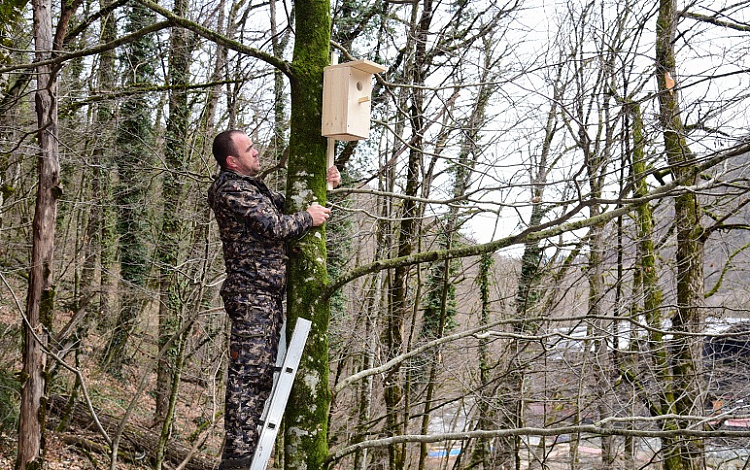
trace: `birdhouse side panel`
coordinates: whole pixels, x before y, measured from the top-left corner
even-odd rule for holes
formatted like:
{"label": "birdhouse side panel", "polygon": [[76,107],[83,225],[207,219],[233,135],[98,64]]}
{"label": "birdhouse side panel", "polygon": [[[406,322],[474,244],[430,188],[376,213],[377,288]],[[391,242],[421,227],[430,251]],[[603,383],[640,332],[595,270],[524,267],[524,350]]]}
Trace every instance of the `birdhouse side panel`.
{"label": "birdhouse side panel", "polygon": [[349,108],[347,102],[348,98],[349,74],[348,70],[344,68],[327,68],[324,72],[323,101],[322,114],[322,135],[326,137],[335,137],[337,135],[346,133]]}

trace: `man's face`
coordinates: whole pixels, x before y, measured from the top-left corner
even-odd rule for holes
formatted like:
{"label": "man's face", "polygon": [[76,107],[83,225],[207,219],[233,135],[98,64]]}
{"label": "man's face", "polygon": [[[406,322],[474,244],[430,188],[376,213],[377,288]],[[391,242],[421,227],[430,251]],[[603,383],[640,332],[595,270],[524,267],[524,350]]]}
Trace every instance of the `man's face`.
{"label": "man's face", "polygon": [[238,155],[227,156],[227,160],[228,166],[238,173],[248,176],[255,176],[260,173],[259,152],[254,147],[252,140],[247,135],[238,133],[231,136]]}

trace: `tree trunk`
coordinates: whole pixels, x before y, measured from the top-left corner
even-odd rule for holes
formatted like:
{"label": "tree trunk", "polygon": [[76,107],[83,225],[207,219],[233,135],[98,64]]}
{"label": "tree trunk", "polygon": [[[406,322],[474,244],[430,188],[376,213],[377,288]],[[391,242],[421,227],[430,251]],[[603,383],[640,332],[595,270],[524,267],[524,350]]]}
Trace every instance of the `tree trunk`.
{"label": "tree trunk", "polygon": [[[119,183],[117,190],[117,231],[120,238],[120,250],[122,305],[102,362],[115,376],[119,375],[125,358],[126,346],[144,304],[144,290],[150,269],[148,261],[148,221],[146,198],[149,182],[143,172],[152,150],[150,144],[152,140],[151,105],[143,92],[126,98],[120,110],[122,120],[118,128],[117,142]],[[148,34],[127,45],[126,52],[129,68],[126,84],[133,87],[150,83],[153,75],[153,43]],[[153,23],[154,15],[148,8],[136,3],[128,11],[128,32],[136,31]]]}
{"label": "tree trunk", "polygon": [[[680,390],[680,395],[675,397],[674,409],[668,411],[680,414],[699,415],[702,411],[699,395],[700,386],[698,382],[700,354],[692,335],[701,333],[701,316],[700,311],[703,295],[703,229],[700,218],[701,210],[696,192],[688,191],[674,198],[674,222],[677,246],[675,255],[677,292],[677,307],[672,319],[673,339],[669,348],[671,373],[674,378],[674,390]],[[679,92],[673,88],[680,83],[676,71],[674,45],[678,14],[675,0],[660,0],[656,32],[656,71],[659,94],[659,116],[663,131],[664,146],[668,162],[676,179],[687,185],[694,185],[696,176],[686,180],[696,166],[693,154],[687,144],[678,100]],[[684,469],[689,470],[701,468],[703,441],[699,439],[664,441],[668,470]],[[685,427],[687,423],[677,422],[678,427]],[[676,462],[679,457],[679,466],[671,464]]]}
{"label": "tree trunk", "polygon": [[[267,149],[264,155],[272,155],[274,163],[277,164],[283,160],[285,133],[288,128],[284,81],[284,77],[282,71],[278,69],[274,69],[274,94],[273,117],[274,127],[272,140]],[[282,34],[279,33],[277,22],[277,6],[278,0],[271,0],[269,4],[271,17],[271,35],[272,49],[275,57],[283,57],[289,41],[289,37],[288,30]]]}
{"label": "tree trunk", "polygon": [[[539,312],[538,305],[543,293],[540,283],[542,272],[542,249],[540,241],[532,241],[524,244],[517,290],[515,298],[515,311],[518,323],[515,323],[514,330],[519,333],[538,334],[539,325],[527,319],[543,315],[544,311]],[[529,169],[529,176],[532,183],[530,198],[532,204],[528,227],[538,226],[543,220],[545,213],[544,199],[550,155],[553,139],[558,129],[558,103],[562,95],[561,76],[563,67],[558,67],[554,90],[554,97],[545,122],[544,139],[538,156]],[[515,353],[510,361],[507,383],[509,399],[504,400],[503,420],[510,427],[523,427],[523,372],[525,367],[524,362],[528,359],[524,357],[525,346],[516,341],[513,349]],[[519,469],[521,464],[521,450],[522,442],[519,436],[498,439],[497,454],[514,463],[514,468]],[[540,442],[544,442],[544,435]]]}
{"label": "tree trunk", "polygon": [[[589,286],[587,315],[590,317],[587,336],[596,336],[609,329],[609,323],[602,319],[605,313],[602,306],[605,293],[604,264],[604,257],[606,250],[605,223],[592,225],[588,238],[589,253],[586,274]],[[594,354],[591,365],[593,371],[592,378],[593,396],[596,402],[594,407],[599,414],[599,419],[606,419],[612,407],[608,406],[609,396],[609,373],[607,367],[611,364],[609,346],[606,339],[598,339],[591,342],[585,341],[584,346],[584,358],[593,348]],[[609,148],[607,144],[600,155],[596,155],[588,149],[584,150],[589,181],[590,195],[592,199],[601,198],[603,187],[603,175],[607,172],[608,154]],[[602,462],[604,468],[610,468],[614,458],[612,436],[601,436]],[[590,217],[598,217],[603,212],[600,204],[590,204]],[[609,126],[609,121],[604,121],[603,126]]]}
{"label": "tree trunk", "polygon": [[[84,257],[81,278],[81,290],[84,304],[78,305],[86,310],[86,320],[79,328],[79,336],[84,337],[95,320],[102,332],[107,328],[104,313],[109,311],[110,283],[111,278],[109,273],[114,262],[114,234],[112,225],[113,215],[112,203],[111,164],[112,140],[105,128],[115,118],[114,105],[106,101],[96,104],[93,117],[94,133],[89,137],[93,148],[91,154],[91,202],[88,220],[85,230]],[[99,89],[105,91],[115,90],[115,55],[113,50],[102,51],[99,57],[99,66],[95,75]],[[102,15],[100,40],[106,42],[116,39],[116,27],[113,13]],[[102,10],[108,8],[109,0],[102,0],[99,5]]]}
{"label": "tree trunk", "polygon": [[[454,318],[456,313],[455,300],[455,286],[450,283],[450,274],[451,260],[445,260],[438,263],[431,269],[432,273],[428,280],[427,305],[425,309],[421,337],[424,342],[443,338],[449,317]],[[420,434],[425,435],[429,434],[430,414],[437,385],[436,380],[438,372],[441,354],[438,349],[425,354],[417,365],[415,372],[425,374],[417,369],[427,366],[428,370]],[[454,222],[449,215],[444,242],[441,240],[441,248],[447,249],[451,248],[454,235]],[[428,453],[428,443],[420,443],[418,470],[424,470]]]}
{"label": "tree trunk", "polygon": [[[424,90],[419,86],[424,84],[427,37],[433,13],[431,0],[424,0],[421,14],[414,24],[414,61],[409,72],[411,80],[416,87],[411,90],[410,121],[412,136],[410,140],[409,156],[406,171],[406,184],[404,195],[416,197],[419,189],[424,145],[422,134],[424,130]],[[408,316],[409,307],[407,302],[409,266],[400,266],[395,269],[389,295],[389,304],[385,335],[385,359],[389,360],[404,352],[403,323]],[[388,372],[385,379],[386,432],[389,437],[407,433],[408,410],[399,411],[405,397],[401,368],[397,366]],[[420,211],[415,200],[410,198],[403,201],[400,216],[401,220],[397,245],[397,257],[409,256],[412,252],[418,224],[416,218]],[[401,443],[389,446],[389,470],[401,470],[405,464],[405,444]],[[413,19],[417,18],[418,3],[414,3]]]}
{"label": "tree trunk", "polygon": [[[23,366],[17,461],[15,466],[18,470],[41,469],[43,460],[46,405],[43,400],[46,384],[45,372],[47,335],[51,328],[54,299],[54,289],[51,282],[57,202],[60,193],[59,176],[60,169],[57,139],[57,71],[53,66],[47,65],[36,68],[37,86],[35,101],[38,128],[37,135],[39,146],[37,197],[33,225],[32,256],[24,327]],[[51,4],[49,0],[35,0],[32,2],[36,61],[42,61],[51,58],[53,47]]]}
{"label": "tree trunk", "polygon": [[[490,429],[494,412],[491,405],[491,397],[489,393],[491,365],[490,366],[489,342],[486,337],[480,337],[478,346],[479,374],[478,410],[477,429]],[[490,321],[490,271],[494,262],[491,254],[483,254],[480,258],[479,272],[476,282],[481,303],[480,320],[480,325],[488,325]],[[482,438],[477,442],[470,459],[469,468],[489,469],[492,453],[492,445],[491,440]]]}
{"label": "tree trunk", "polygon": [[[652,415],[657,416],[668,413],[674,409],[674,386],[671,380],[665,343],[661,330],[663,321],[662,312],[662,293],[658,283],[656,256],[653,240],[654,220],[651,205],[647,202],[638,207],[635,215],[638,245],[636,270],[634,276],[635,292],[641,292],[646,323],[651,327],[647,334],[650,353],[650,373],[655,376],[660,388],[656,397],[646,397]],[[642,118],[640,108],[637,103],[630,103],[629,107],[633,118],[633,139],[634,143],[633,164],[634,197],[643,197],[648,193],[645,179],[647,172]],[[662,447],[668,451],[664,468],[671,469],[681,468],[678,456],[670,454],[670,450],[674,445],[674,438],[662,438]],[[676,425],[672,419],[664,424],[665,429],[676,429]],[[637,321],[640,314],[637,310],[633,320]],[[633,376],[632,381],[639,379]]]}
{"label": "tree trunk", "polygon": [[[178,264],[179,263],[180,245],[185,220],[180,210],[185,188],[185,172],[188,166],[187,158],[188,118],[190,109],[185,88],[189,83],[190,51],[187,31],[181,28],[173,28],[171,34],[169,62],[170,97],[164,149],[166,169],[162,186],[163,212],[159,242],[154,256],[160,268],[159,277],[160,298],[159,309],[159,335],[158,346],[160,350],[180,328],[183,304],[181,300]],[[180,349],[179,340],[158,360],[157,376],[155,421],[160,423],[169,418],[167,414],[169,392],[169,385],[175,372],[176,352]],[[187,8],[187,0],[177,0],[173,7],[174,13],[183,17]]]}
{"label": "tree trunk", "polygon": [[[189,106],[186,87],[189,83],[191,57],[188,31],[181,28],[172,28],[170,44],[169,67],[170,92],[169,101],[169,114],[167,122],[164,153],[167,170],[162,185],[162,199],[164,207],[159,241],[155,257],[160,267],[159,278],[160,299],[159,306],[159,326],[158,349],[162,350],[167,344],[182,328],[184,307],[181,290],[181,272],[178,268],[182,235],[184,231],[185,219],[182,215],[181,206],[185,191],[185,172],[188,167],[188,154],[187,150]],[[154,422],[161,424],[162,430],[159,440],[155,468],[160,470],[171,431],[185,351],[184,336],[173,341],[161,357],[157,358],[157,371],[156,404]],[[176,15],[184,16],[187,9],[187,0],[176,0],[172,8]]]}
{"label": "tree trunk", "polygon": [[[327,430],[328,412],[331,396],[329,385],[328,334],[330,311],[329,302],[319,300],[328,282],[326,263],[325,229],[321,227],[313,230],[291,248],[288,272],[287,323],[290,332],[299,316],[312,320],[312,327],[287,408],[285,430],[285,468],[316,470],[323,468],[328,454]],[[291,129],[287,189],[287,212],[302,210],[314,201],[326,205],[326,139],[321,136],[322,82],[322,71],[329,61],[330,22],[330,1],[305,1],[295,1],[296,36],[291,71]]]}
{"label": "tree trunk", "polygon": [[[375,272],[368,281],[369,286],[367,291],[365,305],[362,311],[365,316],[365,330],[363,335],[365,342],[360,354],[360,363],[359,370],[367,370],[375,364],[376,353],[378,346],[377,335],[379,323],[379,314],[385,303],[384,294],[387,290],[387,276]],[[371,430],[371,423],[373,396],[373,377],[371,376],[359,383],[357,393],[358,397],[357,410],[356,435],[351,441],[355,443],[364,441]],[[378,227],[375,244],[375,252],[374,259],[386,258],[389,247],[389,202],[386,198],[378,197],[376,206],[381,217],[378,221]],[[355,453],[353,468],[357,470],[366,470],[368,466],[368,458],[369,452],[367,448],[363,448]],[[379,182],[379,189],[384,190],[382,177]]]}

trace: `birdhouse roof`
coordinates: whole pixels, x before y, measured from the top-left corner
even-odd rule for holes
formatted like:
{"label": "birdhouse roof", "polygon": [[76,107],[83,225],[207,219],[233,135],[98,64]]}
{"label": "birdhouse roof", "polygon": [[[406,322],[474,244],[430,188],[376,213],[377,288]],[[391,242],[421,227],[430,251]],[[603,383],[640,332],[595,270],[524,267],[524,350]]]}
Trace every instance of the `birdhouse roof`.
{"label": "birdhouse roof", "polygon": [[365,59],[361,59],[359,60],[351,61],[329,66],[325,69],[339,68],[350,67],[355,68],[364,72],[373,74],[385,71],[386,67],[379,64],[375,62]]}

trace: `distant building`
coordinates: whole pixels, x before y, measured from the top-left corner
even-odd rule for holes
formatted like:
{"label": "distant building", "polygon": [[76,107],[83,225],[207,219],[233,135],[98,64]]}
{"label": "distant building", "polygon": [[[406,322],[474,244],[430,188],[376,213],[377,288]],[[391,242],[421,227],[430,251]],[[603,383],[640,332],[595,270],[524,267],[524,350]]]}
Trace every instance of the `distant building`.
{"label": "distant building", "polygon": [[725,330],[718,335],[709,336],[704,343],[703,350],[703,356],[707,362],[717,364],[719,363],[728,364],[739,362],[738,366],[747,366],[750,362],[750,321],[735,324]]}

